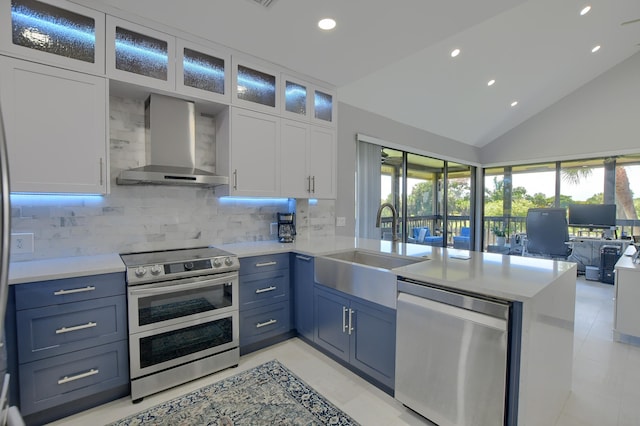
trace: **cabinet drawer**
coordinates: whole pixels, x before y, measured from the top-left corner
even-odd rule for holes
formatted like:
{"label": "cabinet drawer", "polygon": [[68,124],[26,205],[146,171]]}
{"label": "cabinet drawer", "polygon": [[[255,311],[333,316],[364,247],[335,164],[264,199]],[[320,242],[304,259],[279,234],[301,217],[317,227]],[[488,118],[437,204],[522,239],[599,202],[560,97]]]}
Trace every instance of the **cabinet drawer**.
{"label": "cabinet drawer", "polygon": [[85,348],[108,343],[126,338],[126,295],[116,296],[81,302],[17,311],[18,349],[20,363],[24,363]]}
{"label": "cabinet drawer", "polygon": [[117,273],[105,274],[46,281],[15,285],[16,301],[16,309],[19,310],[80,301],[110,296],[126,294],[125,279],[125,273]]}
{"label": "cabinet drawer", "polygon": [[284,299],[288,299],[289,295],[289,269],[282,269],[274,271],[240,276],[239,283],[240,311],[273,303]]}
{"label": "cabinet drawer", "polygon": [[20,378],[20,409],[23,415],[31,414],[128,383],[129,379],[128,352],[126,340],[117,342],[21,365],[19,370]]}
{"label": "cabinet drawer", "polygon": [[287,332],[291,329],[290,325],[290,312],[289,301],[283,301],[278,303],[254,309],[240,313],[240,345],[242,346],[257,342]]}
{"label": "cabinet drawer", "polygon": [[282,254],[255,256],[240,259],[240,275],[243,275],[262,272],[266,272],[281,269],[289,269],[289,253],[282,253]]}

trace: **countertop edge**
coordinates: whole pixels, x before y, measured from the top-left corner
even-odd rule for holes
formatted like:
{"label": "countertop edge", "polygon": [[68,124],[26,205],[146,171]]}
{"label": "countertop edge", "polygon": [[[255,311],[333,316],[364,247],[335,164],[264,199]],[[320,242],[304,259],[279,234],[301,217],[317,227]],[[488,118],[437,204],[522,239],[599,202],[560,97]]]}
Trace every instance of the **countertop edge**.
{"label": "countertop edge", "polygon": [[9,268],[9,285],[21,284],[26,283],[78,277],[111,273],[124,272],[126,267],[117,253],[89,256],[85,256],[58,258],[37,260],[20,262],[11,262]]}

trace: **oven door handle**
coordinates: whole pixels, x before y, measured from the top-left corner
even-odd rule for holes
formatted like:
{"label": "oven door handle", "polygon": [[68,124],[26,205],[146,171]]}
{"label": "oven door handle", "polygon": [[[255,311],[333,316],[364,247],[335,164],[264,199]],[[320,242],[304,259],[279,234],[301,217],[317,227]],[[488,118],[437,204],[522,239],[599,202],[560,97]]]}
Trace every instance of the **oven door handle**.
{"label": "oven door handle", "polygon": [[169,293],[174,293],[181,290],[188,290],[211,287],[213,285],[219,284],[223,284],[230,281],[221,280],[220,282],[215,283],[214,280],[207,280],[193,283],[185,284],[174,285],[168,284],[170,285],[165,284],[161,286],[145,286],[145,288],[137,289],[130,289],[129,294],[133,296],[144,295],[153,295]]}

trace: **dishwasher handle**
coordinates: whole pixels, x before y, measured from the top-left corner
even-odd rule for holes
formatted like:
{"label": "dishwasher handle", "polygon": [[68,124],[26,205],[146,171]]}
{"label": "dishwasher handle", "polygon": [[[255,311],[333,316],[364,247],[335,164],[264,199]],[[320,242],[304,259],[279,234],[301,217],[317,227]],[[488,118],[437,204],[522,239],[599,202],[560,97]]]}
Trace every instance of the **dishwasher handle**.
{"label": "dishwasher handle", "polygon": [[425,309],[441,313],[445,315],[452,316],[463,320],[468,321],[498,330],[507,332],[508,328],[507,320],[472,311],[436,301],[420,297],[405,293],[399,293],[398,300],[398,310],[402,309],[401,306],[410,305],[418,309]]}
{"label": "dishwasher handle", "polygon": [[484,298],[469,294],[453,291],[424,283],[410,281],[405,279],[398,279],[397,284],[398,292],[410,294],[420,298],[427,299],[471,311],[477,312],[497,318],[508,320],[511,303],[507,301],[488,297]]}

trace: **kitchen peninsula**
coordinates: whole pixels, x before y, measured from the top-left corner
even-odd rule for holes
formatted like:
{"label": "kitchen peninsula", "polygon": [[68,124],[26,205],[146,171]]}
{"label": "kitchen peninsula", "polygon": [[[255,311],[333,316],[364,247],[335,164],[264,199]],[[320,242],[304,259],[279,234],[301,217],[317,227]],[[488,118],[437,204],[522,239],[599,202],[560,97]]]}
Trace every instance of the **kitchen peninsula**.
{"label": "kitchen peninsula", "polygon": [[[299,238],[293,243],[279,243],[275,241],[229,244],[218,247],[240,256],[240,261],[259,256],[292,253],[312,258],[355,249],[392,255],[420,258],[419,262],[391,270],[399,277],[457,292],[508,302],[516,307],[519,314],[519,353],[509,355],[519,358],[517,378],[511,370],[509,380],[516,380],[509,388],[508,398],[517,406],[517,417],[504,424],[533,425],[553,424],[570,392],[573,351],[573,330],[575,303],[576,266],[572,263],[467,251],[385,241],[340,237],[323,237],[310,239]],[[10,269],[10,282],[15,285],[73,276],[91,275],[92,271],[83,271],[84,266],[96,267],[79,256],[74,268],[72,257],[59,260],[63,272],[57,271],[55,259],[43,261],[19,262]],[[298,284],[292,273],[292,290],[295,298]],[[297,321],[292,324],[292,328],[300,327]],[[295,314],[296,308],[295,301],[292,305]]]}

